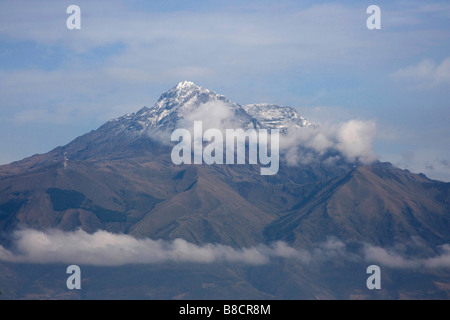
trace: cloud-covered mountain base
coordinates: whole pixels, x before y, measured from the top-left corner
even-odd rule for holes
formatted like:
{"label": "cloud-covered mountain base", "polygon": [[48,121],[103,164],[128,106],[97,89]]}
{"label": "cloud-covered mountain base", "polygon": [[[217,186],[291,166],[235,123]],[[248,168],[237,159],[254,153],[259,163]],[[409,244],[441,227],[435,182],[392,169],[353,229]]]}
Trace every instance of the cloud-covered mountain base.
{"label": "cloud-covered mountain base", "polygon": [[309,253],[295,249],[280,241],[269,246],[261,245],[248,248],[236,249],[229,246],[217,244],[207,244],[198,246],[179,238],[171,241],[144,239],[137,239],[130,235],[122,234],[114,234],[106,231],[100,230],[90,234],[80,229],[72,232],[66,232],[55,229],[45,232],[29,229],[25,229],[14,232],[14,253],[0,245],[0,260],[19,263],[67,263],[102,266],[112,266],[132,264],[151,264],[168,262],[195,263],[206,264],[220,262],[242,263],[249,265],[260,265],[268,263],[271,258],[292,258],[307,263],[310,259]]}
{"label": "cloud-covered mountain base", "polygon": [[[403,245],[399,244],[391,248],[383,248],[366,244],[345,243],[337,239],[330,239],[306,249],[295,248],[283,242],[237,249],[229,246],[214,244],[196,245],[181,239],[171,241],[140,239],[127,235],[100,231],[90,234],[80,230],[69,232],[58,230],[39,231],[25,228],[14,233],[11,248],[0,247],[0,287],[2,299],[34,298],[81,299],[122,298],[127,299],[325,299],[386,298],[449,298],[446,283],[450,282],[450,252],[448,244],[437,248],[438,254],[424,258],[401,253]],[[82,289],[74,291],[67,289],[65,281],[69,275],[65,273],[67,266],[75,263],[81,267]],[[366,267],[374,263],[381,267],[382,290],[372,290],[366,288]]]}
{"label": "cloud-covered mountain base", "polygon": [[334,259],[343,259],[359,262],[373,262],[390,268],[405,269],[416,269],[420,268],[437,269],[450,267],[450,244],[445,244],[436,249],[441,253],[427,258],[402,255],[398,248],[405,247],[399,243],[393,248],[387,249],[364,243],[359,244],[358,249],[352,244],[353,248],[349,248],[344,242],[331,238],[328,241],[316,244],[307,250],[295,248],[282,241],[275,242],[270,245],[260,245],[244,248],[234,248],[230,246],[213,243],[196,245],[179,238],[172,241],[146,239],[138,239],[128,234],[116,234],[102,230],[90,234],[80,229],[68,232],[56,229],[51,229],[44,232],[32,229],[22,229],[14,232],[13,236],[12,249],[7,249],[0,245],[0,260],[15,263],[32,263],[49,264],[54,263],[77,264],[100,266],[117,266],[133,264],[159,264],[167,262],[207,264],[224,262],[248,265],[266,265],[276,258],[291,259],[303,265],[327,262]]}

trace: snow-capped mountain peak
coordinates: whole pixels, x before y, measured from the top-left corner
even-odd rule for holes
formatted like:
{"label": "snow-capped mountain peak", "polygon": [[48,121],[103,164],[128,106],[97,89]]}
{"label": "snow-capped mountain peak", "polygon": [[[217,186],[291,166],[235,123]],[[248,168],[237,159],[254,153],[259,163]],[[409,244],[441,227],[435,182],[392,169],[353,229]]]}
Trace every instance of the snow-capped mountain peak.
{"label": "snow-capped mountain peak", "polygon": [[295,109],[291,107],[285,107],[273,104],[251,104],[243,106],[244,110],[249,114],[260,122],[263,127],[270,129],[278,129],[284,133],[289,127],[315,127],[317,126],[299,115]]}
{"label": "snow-capped mountain peak", "polygon": [[183,81],[178,84],[174,87],[165,93],[161,95],[158,101],[153,108],[157,110],[164,109],[171,109],[175,107],[178,109],[187,105],[194,104],[198,105],[199,104],[214,100],[218,100],[226,102],[231,102],[225,96],[217,94],[213,91],[207,89],[196,85],[192,82],[188,81]]}
{"label": "snow-capped mountain peak", "polygon": [[[174,87],[163,94],[152,108],[144,107],[136,113],[126,115],[120,118],[108,122],[117,126],[118,131],[125,131],[129,134],[134,135],[148,134],[158,129],[171,130],[175,129],[182,119],[192,120],[206,120],[210,118],[217,118],[217,113],[225,113],[230,119],[234,123],[245,129],[252,128],[278,129],[282,132],[286,132],[289,127],[301,127],[316,126],[299,115],[294,108],[281,106],[272,104],[253,104],[242,106],[215,92],[199,86],[190,81],[184,81],[179,83]],[[196,116],[201,116],[197,119]]]}
{"label": "snow-capped mountain peak", "polygon": [[198,86],[194,83],[190,81],[183,81],[179,83],[171,90],[177,89],[176,90],[180,91],[185,90],[199,90],[203,89],[207,91],[210,91],[208,90]]}

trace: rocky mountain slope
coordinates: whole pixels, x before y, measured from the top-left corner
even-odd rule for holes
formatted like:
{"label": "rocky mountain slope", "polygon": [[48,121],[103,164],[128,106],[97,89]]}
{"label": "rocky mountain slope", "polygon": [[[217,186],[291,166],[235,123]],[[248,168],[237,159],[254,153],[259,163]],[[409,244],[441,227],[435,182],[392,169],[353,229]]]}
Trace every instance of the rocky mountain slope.
{"label": "rocky mountain slope", "polygon": [[[181,238],[196,244],[218,243],[236,248],[267,244],[281,240],[298,249],[312,250],[332,237],[352,247],[355,253],[364,245],[392,248],[401,243],[405,254],[426,258],[440,252],[440,246],[450,243],[450,184],[432,180],[385,163],[376,162],[369,165],[339,161],[331,165],[316,161],[300,166],[289,165],[282,159],[279,172],[274,176],[260,176],[257,165],[174,165],[170,158],[171,145],[167,133],[199,116],[202,120],[225,125],[231,124],[245,128],[279,129],[284,135],[289,127],[318,127],[300,116],[293,108],[264,104],[241,106],[220,95],[189,82],[182,82],[164,94],[152,108],[145,107],[137,112],[110,121],[99,128],[43,155],[38,155],[0,167],[0,214],[1,244],[7,247],[12,244],[11,233],[23,226],[40,230],[56,228],[68,231],[80,228],[91,233],[101,229],[116,233],[127,233],[136,237],[171,240]],[[305,268],[292,262],[281,263],[251,271],[245,268],[217,266],[217,273],[201,269],[208,281],[200,278],[199,283],[217,283],[208,287],[211,295],[218,298],[226,283],[243,283],[249,298],[329,298],[372,297],[369,293],[346,287],[345,281],[330,282],[321,277],[322,267]],[[448,296],[447,273],[440,276],[433,273],[421,277],[429,291],[440,296]],[[416,288],[402,288],[394,271],[387,281],[390,290],[380,297],[422,297]],[[345,280],[361,266],[355,262],[338,264],[327,271],[330,278],[341,272]],[[171,288],[153,292],[151,297],[174,297],[181,293],[174,284],[166,284]],[[196,298],[204,296],[197,289],[179,297]],[[3,266],[18,277],[16,266],[7,264]],[[190,273],[185,266],[179,270],[180,274]],[[230,290],[231,296],[240,290]],[[277,281],[269,280],[271,274]],[[171,266],[176,273],[177,266]]]}

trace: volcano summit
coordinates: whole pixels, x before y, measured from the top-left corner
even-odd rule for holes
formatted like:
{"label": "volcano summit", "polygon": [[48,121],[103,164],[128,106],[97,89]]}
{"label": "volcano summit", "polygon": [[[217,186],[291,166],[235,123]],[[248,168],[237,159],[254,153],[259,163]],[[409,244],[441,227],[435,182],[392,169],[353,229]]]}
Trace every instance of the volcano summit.
{"label": "volcano summit", "polygon": [[[113,268],[106,272],[103,266],[90,267],[90,285],[81,291],[84,298],[187,298],[249,299],[382,298],[449,298],[450,278],[448,259],[450,239],[450,184],[430,179],[376,160],[371,145],[375,126],[354,120],[332,128],[324,128],[301,117],[294,108],[268,104],[240,105],[219,94],[186,81],[163,93],[155,105],[107,122],[99,128],[45,154],[37,155],[0,167],[0,261],[3,298],[56,298],[64,296],[55,272],[56,264],[67,261],[58,253],[68,247],[75,261],[79,252],[93,254],[98,262],[98,249]],[[279,169],[276,175],[260,175],[261,163],[246,161],[242,164],[174,164],[170,156],[175,143],[170,140],[171,133],[182,127],[192,133],[195,121],[202,121],[203,129],[279,130]],[[380,265],[383,276],[383,289],[373,293],[366,288],[366,267],[372,264]],[[128,254],[143,252],[147,243],[158,248],[154,253],[157,263],[127,266]],[[252,255],[270,255],[274,260],[261,259],[258,266],[251,265]],[[204,253],[222,252],[227,259],[204,259]],[[120,279],[121,290],[117,289],[112,279]],[[191,253],[203,259],[188,260]],[[168,251],[170,256],[169,262],[162,258]],[[89,265],[89,258],[83,257],[82,262]],[[23,265],[17,261],[40,264]]]}

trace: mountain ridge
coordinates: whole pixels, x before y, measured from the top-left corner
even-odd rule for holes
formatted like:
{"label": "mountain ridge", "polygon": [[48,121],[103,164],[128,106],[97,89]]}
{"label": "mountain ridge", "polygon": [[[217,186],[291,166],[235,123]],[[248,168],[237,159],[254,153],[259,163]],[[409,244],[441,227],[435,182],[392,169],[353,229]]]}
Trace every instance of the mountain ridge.
{"label": "mountain ridge", "polygon": [[[220,244],[240,249],[282,241],[299,250],[318,250],[318,244],[325,243],[331,238],[352,246],[356,253],[365,245],[387,248],[401,247],[406,256],[430,257],[440,252],[440,248],[450,242],[450,183],[439,182],[380,161],[365,165],[342,158],[330,164],[318,159],[299,165],[291,165],[281,156],[279,173],[273,176],[260,176],[258,165],[174,165],[170,159],[171,144],[164,142],[158,130],[174,128],[194,120],[199,108],[211,117],[206,102],[212,102],[212,106],[222,111],[212,124],[231,123],[226,121],[237,118],[237,123],[250,128],[279,128],[285,134],[290,126],[312,130],[319,128],[300,116],[293,108],[264,104],[241,106],[214,92],[197,86],[190,82],[182,82],[164,94],[152,108],[145,107],[136,112],[115,119],[61,147],[0,167],[0,244],[7,248],[12,245],[14,231],[23,227],[40,230],[57,229],[70,232],[79,228],[89,233],[102,229],[115,234],[128,234],[136,238],[172,241],[180,238],[197,245]],[[227,283],[239,282],[251,297],[296,298],[370,296],[361,292],[352,274],[365,270],[359,262],[338,260],[328,269],[313,264],[309,268],[291,261],[278,261],[271,265],[249,271],[241,266],[219,265],[220,274],[200,268],[204,277]],[[450,275],[414,275],[440,296],[450,297],[450,291],[435,284],[437,280],[450,284]],[[391,288],[383,294],[388,297],[398,295],[419,296],[416,288],[397,288],[398,274],[388,272],[388,278],[384,280]],[[172,282],[169,296],[204,297],[205,291],[194,289],[184,296]],[[170,266],[185,275],[191,275],[190,267]],[[215,297],[221,297],[219,286],[211,291]],[[201,276],[196,284],[201,289],[205,281]],[[167,295],[162,287],[159,297]],[[324,280],[323,269],[330,274]],[[356,289],[348,288],[349,280]],[[328,278],[338,279],[330,283]]]}

